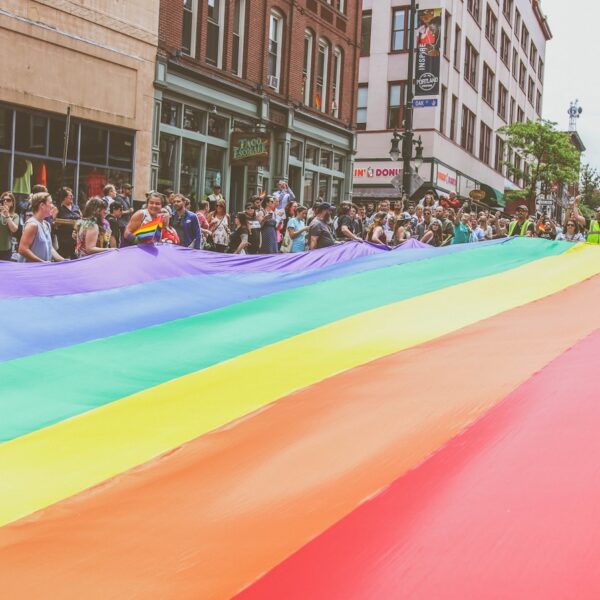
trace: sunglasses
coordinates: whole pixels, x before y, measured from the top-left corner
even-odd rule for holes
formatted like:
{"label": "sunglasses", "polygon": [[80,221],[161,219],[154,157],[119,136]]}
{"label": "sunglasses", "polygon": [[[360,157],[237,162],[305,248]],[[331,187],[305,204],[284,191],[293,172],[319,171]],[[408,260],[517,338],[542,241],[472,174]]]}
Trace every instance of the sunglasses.
{"label": "sunglasses", "polygon": [[575,225],[575,223],[567,223],[567,226],[571,226],[574,227]]}

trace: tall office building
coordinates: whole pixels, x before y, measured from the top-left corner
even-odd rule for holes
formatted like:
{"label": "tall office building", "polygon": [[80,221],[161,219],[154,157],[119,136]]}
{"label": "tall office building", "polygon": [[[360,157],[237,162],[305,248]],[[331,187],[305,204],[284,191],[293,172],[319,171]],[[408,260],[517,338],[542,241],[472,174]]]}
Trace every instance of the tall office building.
{"label": "tall office building", "polygon": [[[441,193],[455,192],[467,198],[474,189],[486,192],[482,202],[490,206],[504,206],[505,189],[518,189],[521,182],[508,180],[503,160],[521,160],[512,155],[496,132],[502,126],[513,122],[540,118],[542,109],[546,41],[551,40],[551,32],[538,0],[420,0],[419,10],[438,9],[433,35],[439,37],[439,95],[430,98],[436,106],[415,107],[413,126],[416,138],[422,138],[424,162],[418,172],[421,180],[411,194],[418,197],[428,188],[435,188]],[[410,9],[405,0],[363,0],[361,51],[357,108],[358,150],[354,172],[354,199],[361,200],[400,196],[401,192],[392,185],[393,178],[401,171],[402,163],[389,160],[390,138],[395,128],[402,132],[407,88]]]}

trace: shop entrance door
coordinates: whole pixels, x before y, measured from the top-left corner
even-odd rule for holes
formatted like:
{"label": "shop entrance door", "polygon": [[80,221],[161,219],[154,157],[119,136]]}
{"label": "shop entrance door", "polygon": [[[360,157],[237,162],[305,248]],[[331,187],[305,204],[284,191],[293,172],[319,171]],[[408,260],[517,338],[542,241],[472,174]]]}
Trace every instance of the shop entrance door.
{"label": "shop entrance door", "polygon": [[302,179],[301,168],[299,167],[289,166],[289,186],[296,195],[298,202],[299,202],[301,197],[302,183]]}
{"label": "shop entrance door", "polygon": [[233,166],[231,169],[231,177],[229,189],[229,212],[241,212],[247,199],[245,197],[244,176],[245,168],[241,166]]}

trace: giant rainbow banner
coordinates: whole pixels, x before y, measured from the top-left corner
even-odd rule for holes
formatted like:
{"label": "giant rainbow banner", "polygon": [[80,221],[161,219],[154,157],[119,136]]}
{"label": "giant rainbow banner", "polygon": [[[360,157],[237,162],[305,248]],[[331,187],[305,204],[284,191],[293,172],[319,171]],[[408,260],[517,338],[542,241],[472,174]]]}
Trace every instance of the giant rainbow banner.
{"label": "giant rainbow banner", "polygon": [[124,249],[71,262],[46,265],[0,264],[0,594],[7,599],[193,599],[216,598],[331,599],[600,598],[600,389],[597,376],[600,363],[600,247],[530,239],[511,240],[430,250],[415,243],[390,253],[357,243],[296,255],[236,257],[161,245]]}

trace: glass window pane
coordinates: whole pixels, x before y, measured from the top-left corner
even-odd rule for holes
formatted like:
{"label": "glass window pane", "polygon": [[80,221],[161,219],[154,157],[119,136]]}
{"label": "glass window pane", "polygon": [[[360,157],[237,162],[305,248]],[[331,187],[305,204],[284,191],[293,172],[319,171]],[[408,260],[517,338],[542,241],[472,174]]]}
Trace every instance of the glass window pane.
{"label": "glass window pane", "polygon": [[358,106],[361,107],[365,107],[367,106],[368,96],[368,87],[359,87],[358,90]]}
{"label": "glass window pane", "polygon": [[201,145],[183,140],[180,180],[180,192],[190,199],[193,207],[197,207],[198,195],[198,190],[200,178],[200,161]]}
{"label": "glass window pane", "polygon": [[208,120],[208,135],[214,137],[225,139],[227,136],[227,119],[211,114]]}
{"label": "glass window pane", "polygon": [[306,151],[306,163],[313,164],[317,164],[318,150],[319,149],[313,146],[307,146]]}
{"label": "glass window pane", "polygon": [[392,85],[390,88],[390,96],[389,105],[392,106],[399,106],[400,104],[400,89],[401,89],[399,85]]}
{"label": "glass window pane", "polygon": [[332,188],[331,201],[334,203],[339,203],[341,200],[341,196],[342,182],[340,179],[334,178],[332,184]]}
{"label": "glass window pane", "polygon": [[223,163],[224,151],[220,149],[209,146],[207,147],[206,164],[206,170],[204,186],[204,193],[206,197],[211,194],[215,185],[222,185],[223,175]]}
{"label": "glass window pane", "polygon": [[337,171],[342,172],[344,168],[344,159],[343,155],[338,154],[334,154],[334,160],[333,169]]}
{"label": "glass window pane", "polygon": [[315,200],[315,193],[316,181],[315,183],[316,174],[310,171],[306,171],[304,179],[304,203],[308,205],[308,206],[312,205]]}
{"label": "glass window pane", "polygon": [[177,127],[181,127],[181,104],[173,102],[169,100],[162,100],[161,123]]}
{"label": "glass window pane", "polygon": [[[49,155],[58,158],[62,158],[64,149],[64,140],[66,124],[66,119],[50,118],[50,125],[49,148]],[[68,160],[77,160],[77,151],[78,129],[79,125],[71,120],[69,135]]]}
{"label": "glass window pane", "polygon": [[107,160],[107,149],[108,133],[106,129],[82,125],[81,133],[80,152],[80,161],[98,164],[105,165]]}
{"label": "glass window pane", "polygon": [[177,156],[177,144],[178,138],[170,135],[161,133],[160,138],[159,172],[158,175],[158,191],[163,192],[167,189],[175,189],[175,172]]}
{"label": "glass window pane", "polygon": [[15,145],[17,151],[43,155],[47,154],[46,141],[48,123],[48,119],[45,117],[20,111],[17,111],[16,124],[16,138]]}
{"label": "glass window pane", "polygon": [[[12,145],[12,131],[13,111],[5,108],[0,108],[0,148],[10,149]],[[0,189],[9,189],[6,187],[1,187]]]}
{"label": "glass window pane", "polygon": [[6,153],[0,153],[0,194],[4,191],[9,190],[9,184],[10,162],[10,154]]}
{"label": "glass window pane", "polygon": [[302,154],[303,146],[302,142],[301,142],[297,140],[292,140],[290,144],[290,155],[298,160],[302,160]]}
{"label": "glass window pane", "polygon": [[332,157],[332,153],[328,151],[321,151],[320,162],[320,166],[323,167],[327,168],[331,168]]}
{"label": "glass window pane", "polygon": [[105,167],[97,167],[81,165],[79,173],[79,204],[84,204],[90,198],[97,196],[102,197],[104,187],[108,182],[115,183],[109,177],[109,169]]}
{"label": "glass window pane", "polygon": [[110,130],[109,155],[109,164],[112,166],[118,167],[126,169],[131,169],[133,165],[134,138],[132,134],[127,133],[114,130]]}
{"label": "glass window pane", "polygon": [[204,133],[206,120],[206,112],[194,108],[189,106],[184,106],[183,124],[183,128],[189,131],[200,133]]}
{"label": "glass window pane", "polygon": [[330,176],[320,175],[319,180],[319,197],[327,201],[329,200],[329,183],[331,179]]}

